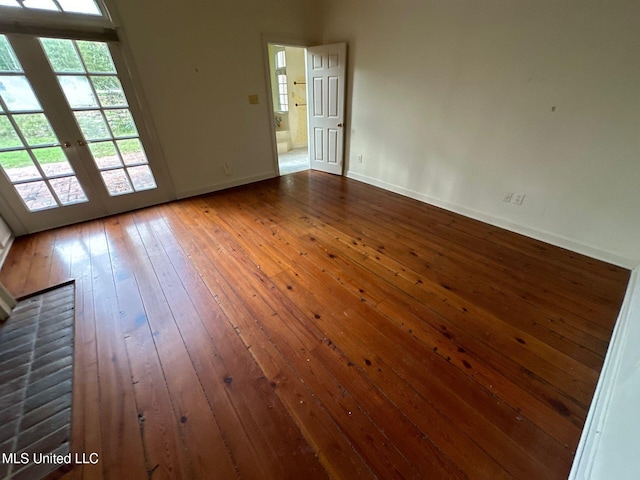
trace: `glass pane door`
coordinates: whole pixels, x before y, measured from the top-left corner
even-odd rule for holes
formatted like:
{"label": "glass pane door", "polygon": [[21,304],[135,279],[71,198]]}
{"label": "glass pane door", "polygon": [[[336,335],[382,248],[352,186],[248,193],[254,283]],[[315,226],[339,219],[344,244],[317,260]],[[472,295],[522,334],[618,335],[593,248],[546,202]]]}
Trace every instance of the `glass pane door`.
{"label": "glass pane door", "polygon": [[4,35],[0,35],[0,165],[7,180],[13,187],[27,210],[31,212],[87,202],[87,195],[80,184],[60,142],[53,130],[45,113],[11,46]]}
{"label": "glass pane door", "polygon": [[90,150],[94,163],[100,174],[105,187],[111,196],[121,195],[156,188],[156,183],[138,133],[137,128],[107,45],[103,42],[42,38],[41,42],[52,69],[55,73],[77,123]]}
{"label": "glass pane door", "polygon": [[116,45],[98,41],[38,37],[26,35],[0,34],[0,199],[10,207],[27,232],[45,229],[164,202],[170,199],[166,172],[160,168],[161,176],[156,177],[143,141],[151,136],[140,120],[139,103],[131,104],[129,93],[130,79],[117,73],[125,67]]}

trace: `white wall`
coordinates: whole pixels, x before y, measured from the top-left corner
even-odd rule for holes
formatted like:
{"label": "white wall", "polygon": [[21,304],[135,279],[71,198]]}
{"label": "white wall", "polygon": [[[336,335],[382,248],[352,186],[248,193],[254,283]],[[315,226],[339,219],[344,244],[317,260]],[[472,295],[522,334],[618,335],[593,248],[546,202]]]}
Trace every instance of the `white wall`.
{"label": "white wall", "polygon": [[[640,38],[638,34],[640,3],[635,0],[531,0],[514,2],[510,0],[380,0],[326,0],[323,13],[323,42],[348,41],[349,47],[348,143],[346,148],[349,175],[561,245],[626,266],[636,266],[640,260],[640,99],[638,92]],[[501,202],[507,191],[527,194],[522,207]],[[355,161],[359,153],[364,156],[361,165]]]}
{"label": "white wall", "polygon": [[[269,87],[266,82],[262,34],[277,34],[304,43],[311,42],[317,29],[308,1],[292,0],[241,0],[230,2],[182,2],[142,0],[138,1],[112,0],[109,4],[114,7],[132,57],[158,138],[178,196],[182,197],[276,175],[269,122],[273,121],[268,106]],[[260,105],[249,105],[249,94],[259,94]],[[231,175],[224,174],[224,163],[230,163]]]}

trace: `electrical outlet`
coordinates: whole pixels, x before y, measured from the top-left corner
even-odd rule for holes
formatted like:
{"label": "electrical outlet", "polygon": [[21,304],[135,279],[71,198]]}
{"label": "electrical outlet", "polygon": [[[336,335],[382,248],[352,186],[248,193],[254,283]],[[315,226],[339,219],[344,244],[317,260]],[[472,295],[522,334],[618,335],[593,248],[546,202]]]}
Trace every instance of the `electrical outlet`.
{"label": "electrical outlet", "polygon": [[224,171],[227,176],[231,175],[231,169],[228,163],[225,163],[224,166]]}
{"label": "electrical outlet", "polygon": [[525,195],[524,193],[517,193],[514,195],[513,202],[513,203],[518,205],[522,205]]}
{"label": "electrical outlet", "polygon": [[363,162],[363,155],[361,154],[360,153],[357,157],[357,163],[362,164]]}
{"label": "electrical outlet", "polygon": [[507,203],[511,202],[512,199],[514,194],[512,193],[514,192],[508,192],[504,194],[503,199],[502,201]]}

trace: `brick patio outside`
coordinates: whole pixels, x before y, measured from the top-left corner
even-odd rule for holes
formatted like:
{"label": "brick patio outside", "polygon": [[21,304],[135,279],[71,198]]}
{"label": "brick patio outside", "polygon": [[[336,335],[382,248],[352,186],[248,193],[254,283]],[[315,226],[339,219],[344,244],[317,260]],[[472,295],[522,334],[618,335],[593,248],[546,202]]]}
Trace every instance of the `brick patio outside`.
{"label": "brick patio outside", "polygon": [[[116,169],[101,171],[102,177],[108,192],[113,196],[157,187],[148,165],[139,163],[146,161],[143,154],[129,154],[125,160],[127,165],[135,165]],[[29,209],[33,211],[55,207],[57,203],[36,167],[32,166],[7,169],[5,171],[12,182],[26,182],[15,185],[16,189]],[[87,201],[85,193],[76,178],[70,165],[66,161],[42,165],[43,170],[62,205],[67,205]],[[117,157],[111,159],[106,157],[100,159],[100,165],[122,165]],[[125,175],[125,168],[129,176]]]}

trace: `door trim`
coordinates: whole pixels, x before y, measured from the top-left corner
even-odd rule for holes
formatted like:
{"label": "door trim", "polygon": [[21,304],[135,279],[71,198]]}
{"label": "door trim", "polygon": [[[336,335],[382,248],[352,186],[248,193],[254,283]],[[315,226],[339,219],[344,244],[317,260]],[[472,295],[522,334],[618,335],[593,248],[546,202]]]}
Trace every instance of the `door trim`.
{"label": "door trim", "polygon": [[[160,203],[176,200],[177,196],[173,179],[170,174],[160,140],[150,114],[151,110],[144,94],[143,86],[136,69],[132,54],[128,46],[127,35],[123,28],[118,28],[119,41],[115,42],[119,51],[119,55],[112,56],[116,69],[122,76],[120,80],[127,95],[129,106],[135,119],[141,119],[136,124],[148,158],[153,156],[153,171],[158,188],[162,190],[164,198]],[[109,12],[115,23],[118,16],[117,11],[109,4]],[[114,42],[108,42],[111,51]]]}

